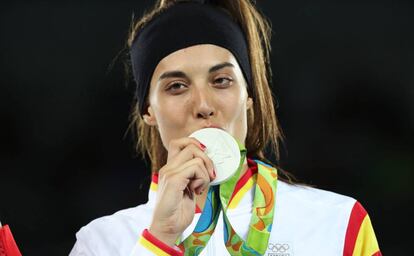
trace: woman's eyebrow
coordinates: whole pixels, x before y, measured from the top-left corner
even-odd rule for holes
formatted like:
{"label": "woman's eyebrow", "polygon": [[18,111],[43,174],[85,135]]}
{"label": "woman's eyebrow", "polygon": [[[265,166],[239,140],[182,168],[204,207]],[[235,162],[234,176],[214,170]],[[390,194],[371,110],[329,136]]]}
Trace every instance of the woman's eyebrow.
{"label": "woman's eyebrow", "polygon": [[[163,79],[169,78],[172,77],[176,77],[188,79],[188,77],[184,72],[176,70],[177,71],[169,71],[164,73],[159,77],[159,81]],[[208,72],[211,73],[221,69],[225,67],[233,67],[235,66],[231,63],[227,62],[223,62],[223,63],[218,64],[211,67]]]}
{"label": "woman's eyebrow", "polygon": [[180,71],[169,71],[164,73],[159,77],[159,81],[162,81],[160,80],[168,78],[172,77],[176,77],[185,78],[187,79],[188,78],[186,74],[184,72]]}
{"label": "woman's eyebrow", "polygon": [[223,63],[218,64],[214,66],[209,69],[209,73],[211,73],[218,70],[223,68],[226,67],[233,67],[235,66],[231,63],[227,62],[223,62]]}

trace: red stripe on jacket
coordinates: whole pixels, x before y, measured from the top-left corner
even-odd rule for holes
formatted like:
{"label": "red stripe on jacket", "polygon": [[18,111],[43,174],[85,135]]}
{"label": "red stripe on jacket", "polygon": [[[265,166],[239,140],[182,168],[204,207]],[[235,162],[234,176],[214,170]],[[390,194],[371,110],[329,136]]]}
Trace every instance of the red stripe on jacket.
{"label": "red stripe on jacket", "polygon": [[351,212],[346,233],[343,256],[352,256],[354,249],[356,241],[362,222],[367,214],[367,212],[366,211],[358,201],[356,201]]}

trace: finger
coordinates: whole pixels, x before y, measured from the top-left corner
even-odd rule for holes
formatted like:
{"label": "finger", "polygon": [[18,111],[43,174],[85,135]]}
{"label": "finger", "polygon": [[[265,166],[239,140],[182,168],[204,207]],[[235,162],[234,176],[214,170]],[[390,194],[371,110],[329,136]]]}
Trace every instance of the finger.
{"label": "finger", "polygon": [[214,180],[215,176],[216,177],[214,169],[214,165],[212,161],[207,155],[207,154],[193,144],[189,144],[191,145],[186,146],[182,151],[178,153],[174,160],[171,160],[171,165],[174,167],[182,166],[183,163],[195,158],[198,158],[202,159],[205,166],[207,170],[210,181]]}
{"label": "finger", "polygon": [[167,161],[168,163],[170,159],[172,159],[180,152],[189,145],[192,144],[203,150],[205,149],[205,146],[197,140],[195,138],[187,137],[182,137],[184,138],[174,139],[170,141],[167,149],[168,153],[168,157]]}
{"label": "finger", "polygon": [[197,194],[201,194],[203,190],[204,182],[203,180],[194,180],[196,181],[192,182],[189,184],[191,191],[193,191]]}
{"label": "finger", "polygon": [[200,189],[204,189],[208,188],[210,181],[208,173],[206,168],[205,168],[203,160],[199,158],[195,158],[185,163],[180,169],[175,172],[175,175],[180,176],[188,181],[187,185],[192,191],[196,192]]}
{"label": "finger", "polygon": [[214,168],[214,164],[212,160],[208,156],[205,151],[206,150],[195,150],[194,153],[194,157],[198,157],[202,159],[203,159],[205,165],[208,171],[209,176],[210,180],[211,181],[215,179],[216,175]]}
{"label": "finger", "polygon": [[185,196],[186,194],[192,201],[194,198],[194,192],[188,187],[187,186],[184,192]]}
{"label": "finger", "polygon": [[164,189],[172,193],[179,191],[183,192],[190,185],[197,180],[197,187],[199,187],[199,184],[209,184],[210,181],[208,173],[203,161],[201,158],[194,158],[185,162],[179,166],[175,167],[169,166],[167,171],[167,168],[162,168],[159,173],[159,190]]}

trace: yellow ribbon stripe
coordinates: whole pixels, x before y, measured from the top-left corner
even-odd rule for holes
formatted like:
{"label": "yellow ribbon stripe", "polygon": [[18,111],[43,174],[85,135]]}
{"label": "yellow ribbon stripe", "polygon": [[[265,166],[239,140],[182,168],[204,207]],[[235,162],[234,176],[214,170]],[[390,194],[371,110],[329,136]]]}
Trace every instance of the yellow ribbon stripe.
{"label": "yellow ribbon stripe", "polygon": [[249,179],[237,193],[233,198],[230,203],[228,207],[228,209],[235,209],[240,202],[241,200],[244,196],[255,184],[257,173],[256,173],[251,177]]}
{"label": "yellow ribbon stripe", "polygon": [[353,253],[353,256],[370,256],[379,251],[379,246],[369,217],[367,213],[361,225],[358,234]]}
{"label": "yellow ribbon stripe", "polygon": [[139,243],[144,247],[153,253],[158,256],[169,256],[171,255],[167,253],[143,237],[141,236],[139,240]]}

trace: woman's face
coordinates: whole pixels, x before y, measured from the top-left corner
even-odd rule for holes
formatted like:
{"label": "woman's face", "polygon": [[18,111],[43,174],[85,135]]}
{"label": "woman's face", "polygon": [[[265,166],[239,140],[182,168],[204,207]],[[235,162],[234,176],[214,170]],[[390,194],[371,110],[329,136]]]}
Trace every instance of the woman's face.
{"label": "woman's face", "polygon": [[196,130],[207,127],[220,127],[232,135],[244,145],[247,131],[247,111],[252,105],[252,99],[248,97],[246,83],[241,70],[234,56],[227,49],[211,44],[201,44],[178,50],[163,58],[158,64],[151,78],[148,113],[143,116],[145,122],[149,125],[157,126],[164,146],[167,150],[170,140],[188,136]]}

